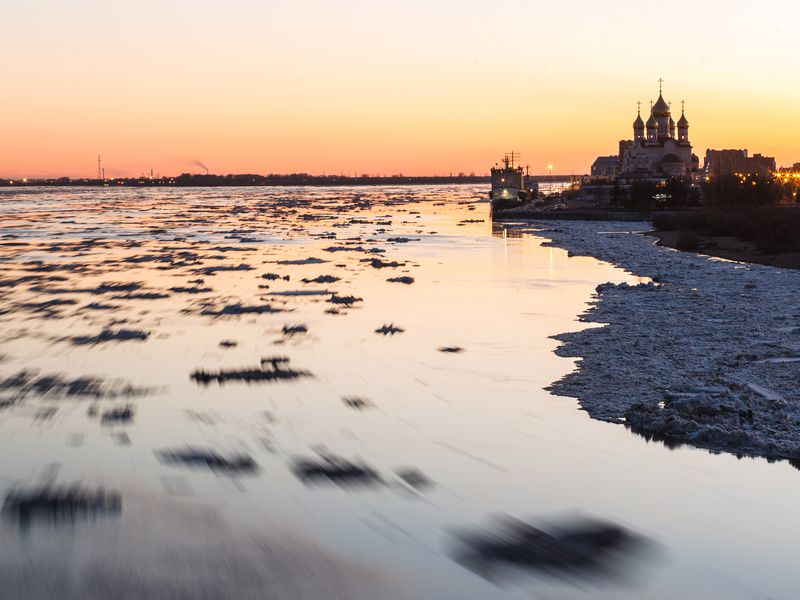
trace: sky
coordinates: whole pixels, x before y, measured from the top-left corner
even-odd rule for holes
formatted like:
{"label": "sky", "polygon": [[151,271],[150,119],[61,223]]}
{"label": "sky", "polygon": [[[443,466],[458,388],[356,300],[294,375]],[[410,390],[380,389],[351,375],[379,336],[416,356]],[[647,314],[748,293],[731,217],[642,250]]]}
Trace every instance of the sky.
{"label": "sky", "polygon": [[585,173],[597,155],[616,154],[619,139],[630,139],[638,100],[648,112],[650,100],[657,99],[659,77],[677,120],[684,99],[694,151],[702,158],[706,148],[744,148],[776,157],[779,166],[800,161],[800,27],[800,3],[789,1],[630,2],[498,0],[348,0],[158,0],[118,1],[86,0],[13,0],[4,4],[0,60],[0,177],[95,176],[100,154],[108,176],[202,172],[199,161],[216,173],[351,173],[425,175],[487,171],[506,151],[519,151],[532,172]]}

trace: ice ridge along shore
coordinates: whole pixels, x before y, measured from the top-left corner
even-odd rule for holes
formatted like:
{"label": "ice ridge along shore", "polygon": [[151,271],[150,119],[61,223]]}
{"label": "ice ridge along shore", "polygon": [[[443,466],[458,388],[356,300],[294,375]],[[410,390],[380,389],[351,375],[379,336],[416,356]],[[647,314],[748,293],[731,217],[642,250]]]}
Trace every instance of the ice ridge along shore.
{"label": "ice ridge along shore", "polygon": [[642,234],[650,229],[649,223],[629,223],[567,221],[543,223],[535,233],[550,240],[544,243],[615,264],[637,276],[653,280],[637,285],[605,283],[598,286],[589,308],[580,320],[608,325],[554,336],[564,344],[556,350],[559,356],[580,358],[578,369],[550,387],[555,394],[576,398],[592,418],[623,423],[644,437],[659,439],[670,445],[689,444],[715,451],[790,460],[797,466],[800,460],[800,271],[723,261],[657,246],[654,239]]}

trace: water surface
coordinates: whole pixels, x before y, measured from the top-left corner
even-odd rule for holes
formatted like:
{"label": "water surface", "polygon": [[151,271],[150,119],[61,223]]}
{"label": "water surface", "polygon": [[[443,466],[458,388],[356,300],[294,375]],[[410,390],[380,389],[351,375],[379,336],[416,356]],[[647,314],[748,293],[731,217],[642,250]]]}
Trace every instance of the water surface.
{"label": "water surface", "polygon": [[[5,190],[0,197],[0,372],[5,386],[0,392],[0,486],[2,493],[47,482],[107,489],[120,495],[117,509],[21,518],[12,511],[3,511],[0,570],[13,595],[42,598],[64,589],[78,597],[143,597],[157,589],[166,597],[272,597],[457,598],[791,598],[800,595],[792,548],[800,530],[792,516],[800,485],[792,466],[649,443],[619,426],[589,420],[572,399],[552,396],[544,388],[574,368],[574,362],[555,356],[552,335],[586,326],[577,321],[598,282],[639,281],[613,266],[544,246],[535,232],[492,226],[481,187],[394,188],[98,189]],[[496,513],[539,521],[582,514],[611,520],[653,540],[658,550],[621,580],[536,574],[491,581],[455,563],[448,551],[456,528],[489,527]],[[260,371],[262,358],[285,357],[298,378],[256,381],[197,382],[192,373]],[[343,481],[304,478],[298,464],[333,457],[359,465],[370,476]],[[248,468],[210,463],[183,464],[165,459],[189,447],[251,460]],[[127,405],[131,419],[102,418]],[[73,381],[97,377],[89,394]],[[403,329],[392,336],[374,332],[386,324]],[[30,370],[27,386],[8,378]],[[300,325],[307,331],[288,335],[282,329]],[[339,280],[305,283],[322,275]],[[413,284],[386,280],[413,277]]]}

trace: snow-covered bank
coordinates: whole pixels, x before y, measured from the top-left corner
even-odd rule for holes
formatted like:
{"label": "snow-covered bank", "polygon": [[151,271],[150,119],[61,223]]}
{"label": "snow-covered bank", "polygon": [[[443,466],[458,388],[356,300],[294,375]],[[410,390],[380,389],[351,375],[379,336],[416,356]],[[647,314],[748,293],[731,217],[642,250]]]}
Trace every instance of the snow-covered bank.
{"label": "snow-covered bank", "polygon": [[657,246],[652,238],[642,235],[649,223],[570,222],[536,224],[538,234],[551,240],[549,244],[612,263],[655,282],[636,286],[601,284],[584,321],[609,325],[556,336],[565,343],[556,351],[562,356],[582,358],[578,370],[551,386],[555,394],[576,397],[593,418],[628,424],[634,431],[672,443],[686,443],[713,450],[800,460],[800,272],[764,266],[731,263]]}

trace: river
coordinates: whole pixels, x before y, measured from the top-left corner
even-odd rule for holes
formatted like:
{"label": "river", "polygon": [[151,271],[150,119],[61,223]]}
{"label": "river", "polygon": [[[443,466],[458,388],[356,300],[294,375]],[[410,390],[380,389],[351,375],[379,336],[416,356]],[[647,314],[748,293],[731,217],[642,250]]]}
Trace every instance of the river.
{"label": "river", "polygon": [[[147,189],[20,189],[0,192],[0,493],[4,494],[0,572],[8,597],[143,598],[343,597],[348,598],[800,598],[800,582],[792,551],[800,526],[793,518],[800,479],[793,466],[646,441],[622,426],[590,420],[571,398],[556,397],[544,389],[575,368],[572,360],[556,357],[553,335],[587,326],[578,320],[599,283],[640,281],[612,265],[542,245],[544,238],[491,224],[484,189],[473,186],[412,187]],[[615,575],[571,569],[520,568],[492,576],[466,568],[453,552],[460,531],[495,529],[498,514],[536,524],[573,522],[578,515],[617,524],[646,542],[646,550],[621,557]],[[66,509],[44,503],[20,508],[19,491],[45,490],[64,503],[73,484],[109,500]]]}

